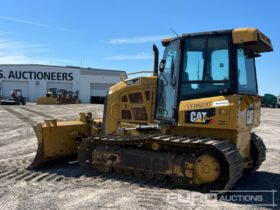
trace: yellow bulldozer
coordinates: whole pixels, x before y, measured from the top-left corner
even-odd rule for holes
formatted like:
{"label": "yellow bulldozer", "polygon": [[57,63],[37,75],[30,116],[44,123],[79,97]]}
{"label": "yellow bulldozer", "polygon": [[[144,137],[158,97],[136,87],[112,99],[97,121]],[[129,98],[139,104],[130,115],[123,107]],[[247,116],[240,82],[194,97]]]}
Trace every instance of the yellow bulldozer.
{"label": "yellow bulldozer", "polygon": [[103,119],[93,119],[92,113],[80,113],[80,118],[76,120],[66,120],[48,119],[34,127],[38,140],[38,149],[35,159],[29,168],[39,168],[67,157],[77,159],[86,174],[96,171],[107,173],[116,173],[171,182],[194,189],[206,191],[213,190],[230,190],[242,176],[256,171],[265,159],[266,148],[261,138],[251,131],[260,124],[261,102],[258,92],[256,73],[255,58],[264,52],[269,52],[273,50],[270,39],[255,28],[239,28],[237,29],[185,34],[172,38],[163,39],[162,43],[165,48],[162,59],[159,64],[157,47],[153,45],[154,55],[154,68],[152,76],[142,76],[135,78],[122,77],[122,81],[109,89],[104,108]]}
{"label": "yellow bulldozer", "polygon": [[54,105],[59,104],[59,101],[57,97],[57,89],[55,88],[49,88],[45,96],[39,97],[37,100],[37,104],[49,104]]}
{"label": "yellow bulldozer", "polygon": [[38,98],[37,100],[37,104],[51,105],[64,104],[79,104],[79,90],[74,91],[76,92],[70,91],[68,91],[64,89],[61,89],[57,90],[57,88],[49,88],[47,94],[44,96]]}

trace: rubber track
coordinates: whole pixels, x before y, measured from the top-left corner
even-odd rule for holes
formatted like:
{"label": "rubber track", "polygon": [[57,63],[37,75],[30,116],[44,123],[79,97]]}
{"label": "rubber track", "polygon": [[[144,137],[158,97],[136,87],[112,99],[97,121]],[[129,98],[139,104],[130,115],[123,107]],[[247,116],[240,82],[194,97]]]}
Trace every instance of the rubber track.
{"label": "rubber track", "polygon": [[[208,148],[216,149],[222,153],[229,166],[229,174],[228,181],[224,184],[223,189],[218,190],[228,190],[233,188],[237,182],[242,176],[243,168],[243,161],[238,151],[235,146],[225,141],[215,139],[207,138],[194,138],[177,136],[167,135],[152,135],[130,136],[103,135],[98,135],[84,139],[80,146],[78,153],[79,160],[80,164],[84,171],[90,175],[95,173],[93,168],[91,164],[91,153],[95,146],[100,144],[107,145],[117,145],[121,146],[138,145],[155,142],[162,144],[175,146],[182,147],[192,147],[201,149],[203,148],[207,149]],[[211,190],[214,186],[210,186],[210,183],[207,187],[207,190]]]}
{"label": "rubber track", "polygon": [[258,156],[257,161],[255,164],[254,168],[252,172],[254,172],[259,169],[260,165],[265,161],[266,157],[266,147],[264,143],[263,142],[262,138],[257,135],[254,133],[253,132],[251,138],[253,142],[252,142],[255,146],[258,152]]}

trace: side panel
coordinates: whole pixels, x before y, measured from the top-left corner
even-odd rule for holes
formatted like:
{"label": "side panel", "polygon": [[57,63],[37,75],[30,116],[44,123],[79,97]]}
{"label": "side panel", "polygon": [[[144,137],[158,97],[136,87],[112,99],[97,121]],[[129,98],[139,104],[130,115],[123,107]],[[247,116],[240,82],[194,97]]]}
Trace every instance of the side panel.
{"label": "side panel", "polygon": [[146,124],[154,122],[154,113],[155,97],[157,77],[152,76],[150,77],[142,77],[133,79],[118,83],[110,88],[108,94],[106,110],[105,133],[109,134],[118,133],[121,123],[140,124]]}
{"label": "side panel", "polygon": [[[222,96],[190,100],[181,102],[179,108],[179,115],[178,128],[181,135],[188,135],[204,137],[223,138],[234,144],[239,150],[242,157],[244,158],[248,157],[250,149],[250,133],[253,128],[258,126],[260,122],[260,97],[256,96],[231,95],[229,96]],[[184,128],[186,129],[180,129],[180,127]]]}
{"label": "side panel", "polygon": [[230,97],[218,96],[220,97],[215,97],[182,101],[179,108],[179,120],[178,125],[183,127],[187,127],[221,129],[235,129],[237,114],[236,109],[237,111],[238,97]]}
{"label": "side panel", "polygon": [[199,99],[190,100],[181,102],[179,108],[179,117],[178,126],[187,127],[215,129],[227,129],[239,131],[246,131],[258,126],[260,122],[260,97],[254,96],[230,95],[232,96],[222,96]]}

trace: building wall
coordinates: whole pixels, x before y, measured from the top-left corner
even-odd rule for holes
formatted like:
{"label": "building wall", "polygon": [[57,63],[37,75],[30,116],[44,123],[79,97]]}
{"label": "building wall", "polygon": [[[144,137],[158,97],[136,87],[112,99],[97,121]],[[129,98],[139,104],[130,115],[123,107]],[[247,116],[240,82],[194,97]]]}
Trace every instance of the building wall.
{"label": "building wall", "polygon": [[[80,90],[80,99],[82,103],[89,103],[91,95],[91,83],[97,83],[114,84],[120,81],[120,74],[126,73],[122,71],[105,70],[99,69],[90,69],[71,67],[50,66],[46,65],[0,65],[0,88],[1,86],[0,94],[3,95],[5,90],[3,90],[3,85],[8,82],[4,81],[16,81],[27,82],[28,90],[28,95],[23,94],[23,96],[28,97],[28,101],[36,101],[37,98],[46,94],[47,90],[51,86],[50,84],[48,88],[48,83],[56,84],[57,87],[63,86],[72,87],[72,91]],[[67,85],[64,83],[68,83]]]}

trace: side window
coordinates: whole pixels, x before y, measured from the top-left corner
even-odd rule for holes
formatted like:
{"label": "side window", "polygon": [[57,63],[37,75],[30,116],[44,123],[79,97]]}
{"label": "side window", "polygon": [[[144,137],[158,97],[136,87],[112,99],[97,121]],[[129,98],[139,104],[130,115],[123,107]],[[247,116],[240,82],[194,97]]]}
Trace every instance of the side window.
{"label": "side window", "polygon": [[203,56],[203,52],[201,51],[187,51],[186,54],[186,60],[187,66],[185,69],[185,73],[183,76],[182,80],[185,81],[189,81],[202,80],[203,74],[204,61]]}
{"label": "side window", "polygon": [[244,54],[243,50],[240,50],[239,48],[238,53],[238,77],[239,85],[240,87],[248,84],[247,79],[246,71],[246,67],[245,63]]}
{"label": "side window", "polygon": [[185,39],[185,50],[183,58],[184,67],[182,72],[181,73],[181,79],[180,90],[182,95],[189,94],[194,91],[197,91],[199,88],[198,82],[202,81],[204,76],[204,68],[205,64],[204,55],[206,44],[206,39],[204,38],[193,38],[189,39]]}
{"label": "side window", "polygon": [[[165,60],[164,71],[159,73],[158,81],[157,96],[157,104],[156,117],[157,119],[166,120],[173,120],[174,109],[173,109],[175,105],[175,86],[171,84],[175,77],[176,79],[177,69],[179,64],[178,59],[178,42],[175,42],[166,47],[163,57],[163,60]],[[173,71],[172,73],[172,69],[173,67]]]}
{"label": "side window", "polygon": [[229,80],[229,53],[227,49],[223,49],[219,50],[216,50],[212,52],[211,57],[211,61],[212,79],[215,80]]}
{"label": "side window", "polygon": [[166,59],[165,68],[165,72],[171,71],[172,62],[175,66],[177,64],[173,63],[175,62],[177,55],[177,51],[175,49],[171,48],[170,48],[167,54]]}
{"label": "side window", "polygon": [[243,49],[238,49],[237,57],[238,67],[238,89],[239,93],[248,94],[257,94],[257,87],[255,71],[255,65],[254,58],[249,58],[245,53]]}
{"label": "side window", "polygon": [[212,37],[208,39],[208,43],[207,52],[209,58],[208,58],[206,72],[206,76],[205,80],[224,81],[228,81],[229,79],[229,49],[228,37],[224,36],[220,36],[216,37]]}

